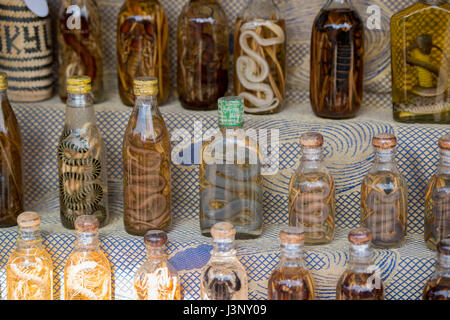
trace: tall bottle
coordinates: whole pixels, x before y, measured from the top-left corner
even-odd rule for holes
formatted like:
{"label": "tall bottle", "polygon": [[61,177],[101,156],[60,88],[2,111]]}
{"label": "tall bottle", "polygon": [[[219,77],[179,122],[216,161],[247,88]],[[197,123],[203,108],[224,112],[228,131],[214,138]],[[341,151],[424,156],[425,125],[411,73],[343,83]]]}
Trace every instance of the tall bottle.
{"label": "tall bottle", "polygon": [[96,0],[62,0],[60,5],[58,21],[58,40],[59,48],[58,52],[59,68],[59,94],[64,103],[67,99],[67,80],[73,76],[87,76],[91,78],[92,82],[92,92],[95,104],[102,101],[104,97],[103,76],[103,67],[102,44],[99,9]]}
{"label": "tall bottle", "polygon": [[430,249],[435,250],[437,245],[441,239],[445,238],[450,235],[450,135],[445,135],[440,138],[438,143],[440,150],[440,162],[436,172],[429,182],[425,194],[425,209],[424,238],[427,245]]}
{"label": "tall bottle", "polygon": [[310,91],[310,100],[314,113],[320,117],[340,119],[354,117],[360,108],[363,96],[364,25],[359,15],[349,0],[328,0],[326,4],[317,15],[313,24],[311,40]]}
{"label": "tall bottle", "polygon": [[303,133],[300,139],[300,144],[302,148],[302,157],[299,166],[292,176],[290,181],[289,190],[289,226],[303,226],[305,233],[305,243],[310,245],[317,244],[322,244],[331,242],[334,237],[335,231],[335,193],[334,180],[322,162],[322,155],[323,137],[320,133],[314,132]]}
{"label": "tall bottle", "polygon": [[226,15],[219,3],[215,0],[190,0],[183,8],[178,19],[177,46],[178,58],[178,75],[177,79],[179,99],[183,107],[188,109],[209,110],[217,108],[217,99],[225,95],[228,87],[229,44],[229,35]]}
{"label": "tall bottle", "polygon": [[158,104],[163,104],[167,99],[169,92],[169,73],[168,50],[168,25],[166,16],[163,9],[158,0],[126,0],[121,8],[118,16],[117,31],[118,84],[120,96],[123,103],[129,106],[133,106],[135,102],[135,98],[133,90],[133,79],[140,77],[156,77],[159,82]]}
{"label": "tall bottle", "polygon": [[148,230],[157,229],[168,230],[171,224],[170,199],[171,182],[170,177],[171,155],[170,137],[163,118],[158,108],[157,100],[158,88],[158,82],[156,78],[142,77],[134,80],[134,90],[136,97],[135,105],[126,129],[123,142],[124,204],[124,224],[127,232],[134,235],[144,235]]}
{"label": "tall bottle", "polygon": [[84,215],[78,217],[75,222],[76,234],[76,239],[74,249],[70,254],[67,260],[64,271],[64,278],[65,300],[111,300],[111,269],[109,261],[99,247],[98,232],[99,222],[93,215]]}
{"label": "tall bottle", "polygon": [[8,83],[6,74],[0,71],[0,102],[1,106],[0,121],[0,144],[1,150],[0,161],[0,227],[10,227],[17,224],[16,220],[18,216],[23,210],[24,202],[23,198],[22,157],[22,149],[20,129],[13,110],[9,102],[7,94]]}
{"label": "tall bottle", "polygon": [[134,286],[137,300],[182,300],[181,292],[180,281],[176,270],[167,259],[165,251],[165,246],[168,240],[167,235],[164,231],[156,230],[151,230],[146,233],[144,237],[144,241],[147,248],[147,259],[137,272],[134,278]]}
{"label": "tall bottle", "polygon": [[236,230],[231,223],[225,222],[221,222],[214,225],[211,229],[211,234],[213,238],[213,248],[209,262],[203,267],[200,278],[201,300],[248,300],[248,282],[246,272],[244,267],[239,261],[236,255],[236,251],[234,245],[234,239]]}
{"label": "tall bottle", "polygon": [[350,249],[349,262],[347,268],[338,281],[336,295],[337,300],[384,300],[384,286],[382,282],[380,273],[373,261],[373,252],[371,248],[372,233],[368,228],[355,228],[348,235],[348,239],[350,243]]}
{"label": "tall bottle", "polygon": [[440,241],[437,247],[437,260],[434,274],[432,276],[426,283],[423,292],[423,300],[450,300],[450,236],[441,240]]}
{"label": "tall bottle", "polygon": [[391,53],[392,75],[392,95],[394,119],[401,122],[442,123],[450,124],[450,94],[449,90],[450,78],[450,40],[448,36],[448,26],[450,22],[450,5],[448,0],[421,0],[392,16],[391,21]]}
{"label": "tall bottle", "polygon": [[249,0],[248,5],[236,20],[234,34],[234,88],[235,94],[245,99],[245,112],[255,114],[272,114],[280,111],[285,100],[286,86],[286,30],[284,18],[272,0]]}
{"label": "tall bottle", "polygon": [[373,137],[372,142],[375,152],[375,160],[374,164],[363,180],[361,187],[361,226],[366,227],[372,232],[372,242],[374,246],[382,248],[396,248],[402,246],[405,240],[407,223],[407,191],[407,184],[405,179],[398,169],[395,160],[395,149],[397,142],[396,137],[391,134],[383,133]]}
{"label": "tall bottle", "polygon": [[309,270],[304,267],[304,241],[305,235],[302,227],[286,227],[280,232],[281,250],[280,263],[273,271],[268,282],[268,300],[314,300],[315,298],[313,278]]}
{"label": "tall bottle", "polygon": [[53,300],[53,267],[51,257],[42,245],[42,240],[39,228],[41,221],[40,216],[34,212],[25,212],[20,214],[17,220],[19,227],[19,235],[15,251],[11,255],[6,266],[7,282],[7,300]]}
{"label": "tall bottle", "polygon": [[245,134],[243,116],[243,99],[239,97],[223,97],[218,100],[219,116],[219,128],[212,140],[204,143],[201,150],[199,176],[200,174],[200,226],[203,236],[209,236],[211,227],[218,222],[225,221],[232,223],[237,231],[236,238],[241,239],[255,238],[261,235],[263,224],[262,189],[261,163],[258,143]]}
{"label": "tall bottle", "polygon": [[76,217],[83,215],[94,215],[98,220],[101,227],[107,224],[109,219],[106,162],[106,150],[101,133],[96,124],[95,113],[91,93],[91,82],[89,76],[69,77],[67,90],[68,94],[65,116],[65,123],[58,147],[58,160],[60,195],[60,215],[63,226],[73,230]]}

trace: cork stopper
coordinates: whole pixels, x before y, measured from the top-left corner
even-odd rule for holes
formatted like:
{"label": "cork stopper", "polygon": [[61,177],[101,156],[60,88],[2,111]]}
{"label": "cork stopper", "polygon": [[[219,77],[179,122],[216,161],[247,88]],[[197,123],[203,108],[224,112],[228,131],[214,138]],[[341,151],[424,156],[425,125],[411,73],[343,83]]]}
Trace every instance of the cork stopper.
{"label": "cork stopper", "polygon": [[168,239],[166,232],[159,230],[150,230],[145,234],[144,239],[144,243],[148,246],[152,248],[157,248],[162,247],[167,243]]}
{"label": "cork stopper", "polygon": [[450,236],[446,238],[441,240],[439,243],[437,247],[437,252],[442,255],[449,256],[450,256]]}
{"label": "cork stopper", "polygon": [[304,231],[302,227],[284,227],[280,232],[280,239],[283,245],[284,244],[303,244],[305,236]]}
{"label": "cork stopper", "polygon": [[372,238],[372,234],[370,230],[366,228],[357,228],[352,230],[351,230],[348,235],[348,239],[351,244],[357,245],[361,245],[368,244],[371,242]]}
{"label": "cork stopper", "polygon": [[41,223],[41,219],[38,213],[29,211],[30,212],[24,212],[19,215],[17,219],[18,226],[23,229],[38,229]]}
{"label": "cork stopper", "polygon": [[78,217],[77,217],[75,221],[75,228],[78,232],[89,233],[96,233],[98,232],[99,222],[95,216],[91,215],[82,215]]}
{"label": "cork stopper", "polygon": [[219,222],[214,225],[211,229],[211,234],[215,241],[216,240],[234,240],[235,235],[236,231],[234,227],[231,223],[227,222]]}
{"label": "cork stopper", "polygon": [[305,132],[307,133],[302,134],[300,138],[300,145],[304,148],[315,148],[322,147],[323,143],[323,137],[320,133],[316,132]]}
{"label": "cork stopper", "polygon": [[444,150],[450,150],[450,134],[446,135],[445,135],[439,138],[438,143],[439,148],[443,149]]}
{"label": "cork stopper", "polygon": [[153,96],[158,94],[158,79],[155,77],[137,77],[139,78],[134,79],[133,83],[134,93],[137,96]]}
{"label": "cork stopper", "polygon": [[7,75],[5,72],[0,72],[0,90],[6,90],[8,86]]}
{"label": "cork stopper", "polygon": [[372,139],[372,144],[375,148],[384,150],[386,149],[390,149],[394,148],[397,144],[397,140],[395,136],[393,134],[385,133],[375,135]]}
{"label": "cork stopper", "polygon": [[80,94],[89,93],[91,90],[91,78],[88,76],[72,76],[67,79],[67,92],[73,94]]}

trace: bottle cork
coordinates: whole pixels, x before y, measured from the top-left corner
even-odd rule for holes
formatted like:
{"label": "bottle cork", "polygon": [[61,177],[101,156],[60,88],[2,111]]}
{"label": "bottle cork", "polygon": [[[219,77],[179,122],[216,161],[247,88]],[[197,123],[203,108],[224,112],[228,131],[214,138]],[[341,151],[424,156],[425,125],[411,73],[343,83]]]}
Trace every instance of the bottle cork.
{"label": "bottle cork", "polygon": [[348,239],[351,244],[357,245],[361,245],[368,244],[371,242],[372,238],[372,234],[370,230],[366,228],[357,228],[352,230],[351,230],[348,235]]}
{"label": "bottle cork", "polygon": [[376,148],[384,150],[386,149],[390,149],[394,148],[397,144],[397,140],[395,136],[393,134],[387,133],[376,134],[372,139],[372,145]]}
{"label": "bottle cork", "polygon": [[305,236],[304,231],[302,227],[286,227],[281,230],[279,235],[280,239],[283,244],[302,244],[304,241]]}
{"label": "bottle cork", "polygon": [[18,226],[21,228],[28,229],[38,229],[41,223],[41,219],[38,213],[29,211],[28,212],[24,212],[19,215],[17,219]]}
{"label": "bottle cork", "polygon": [[94,233],[98,232],[99,222],[97,218],[95,216],[91,215],[82,215],[78,217],[77,217],[75,221],[75,229],[80,232],[87,233]]}
{"label": "bottle cork", "polygon": [[150,230],[145,234],[144,239],[144,243],[148,246],[154,248],[163,247],[167,242],[168,238],[166,232],[159,230]]}
{"label": "bottle cork", "polygon": [[441,137],[440,138],[438,142],[439,149],[440,148],[446,150],[450,150],[450,133],[449,135],[445,135]]}
{"label": "bottle cork", "polygon": [[317,148],[322,146],[323,144],[323,137],[320,133],[310,131],[312,132],[307,132],[301,135],[300,140],[300,145],[304,148]]}
{"label": "bottle cork", "polygon": [[235,228],[234,227],[231,223],[227,222],[219,222],[214,225],[211,229],[211,234],[215,241],[216,240],[233,240],[235,236],[236,232]]}

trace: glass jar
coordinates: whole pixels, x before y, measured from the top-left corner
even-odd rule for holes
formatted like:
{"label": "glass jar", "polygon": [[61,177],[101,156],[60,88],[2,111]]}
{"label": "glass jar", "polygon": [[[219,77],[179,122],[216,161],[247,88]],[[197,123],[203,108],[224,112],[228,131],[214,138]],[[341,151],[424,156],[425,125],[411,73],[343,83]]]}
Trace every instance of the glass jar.
{"label": "glass jar", "polygon": [[440,241],[437,247],[437,260],[435,269],[434,273],[430,279],[426,283],[423,292],[423,300],[450,300],[450,237],[446,237]]}

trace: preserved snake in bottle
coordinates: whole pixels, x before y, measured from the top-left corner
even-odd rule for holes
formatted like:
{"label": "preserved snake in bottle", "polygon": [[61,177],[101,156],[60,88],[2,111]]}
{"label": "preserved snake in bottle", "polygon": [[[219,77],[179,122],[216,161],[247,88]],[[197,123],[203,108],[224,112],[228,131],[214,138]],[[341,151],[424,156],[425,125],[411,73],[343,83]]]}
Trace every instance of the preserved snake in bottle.
{"label": "preserved snake in bottle", "polygon": [[61,99],[65,102],[67,98],[67,79],[73,76],[87,76],[91,78],[92,82],[92,92],[95,104],[103,101],[104,96],[103,77],[103,67],[102,44],[99,9],[96,0],[62,0],[60,5],[58,21],[59,67],[59,94]]}
{"label": "preserved snake in bottle", "polygon": [[375,151],[375,163],[363,180],[361,187],[361,226],[366,227],[372,232],[372,242],[374,246],[384,248],[396,248],[402,246],[405,240],[407,220],[407,185],[405,179],[398,169],[395,160],[395,149],[397,142],[395,135],[384,133],[373,137],[372,141]]}
{"label": "preserved snake in bottle", "polygon": [[363,23],[359,15],[348,0],[328,0],[327,4],[321,10],[315,19],[312,30],[311,43],[310,88],[310,99],[313,111],[318,116],[328,118],[349,118],[355,116],[361,106],[363,95],[363,84],[364,28]]}
{"label": "preserved snake in bottle", "polygon": [[226,15],[222,8],[216,0],[190,0],[183,8],[178,19],[177,44],[178,60],[178,75],[177,79],[179,100],[184,108],[199,110],[209,110],[217,108],[217,100],[227,92],[228,84],[229,46],[229,35]]}
{"label": "preserved snake in bottle", "polygon": [[450,235],[445,238],[441,239],[437,246],[437,260],[434,273],[431,277],[426,283],[423,292],[423,300],[450,300]]}
{"label": "preserved snake in bottle", "polygon": [[245,99],[245,112],[255,114],[272,114],[280,111],[285,100],[286,88],[286,41],[285,22],[279,10],[272,0],[250,0],[241,16],[236,19],[234,34],[234,91],[236,95]]}
{"label": "preserved snake in bottle", "polygon": [[0,196],[0,227],[10,227],[17,224],[16,220],[19,214],[23,212],[24,202],[23,198],[22,163],[22,149],[20,129],[16,118],[7,96],[7,91],[8,85],[6,73],[0,72],[0,102],[1,106],[0,121],[0,146],[1,150],[0,161],[0,185],[1,189]]}
{"label": "preserved snake in bottle", "polygon": [[128,106],[133,106],[135,101],[133,89],[133,79],[140,77],[155,77],[159,80],[158,97],[158,103],[162,104],[167,100],[169,92],[169,73],[168,50],[168,28],[167,19],[163,9],[158,0],[126,0],[123,5],[118,15],[117,30],[118,83],[120,96],[123,103]]}
{"label": "preserved snake in bottle", "polygon": [[106,152],[102,135],[95,122],[95,113],[90,92],[90,79],[86,76],[68,78],[68,94],[65,118],[65,123],[58,147],[58,161],[60,196],[60,211],[61,221],[64,227],[73,229],[75,220],[79,215],[95,215],[102,227],[108,223],[109,218],[107,184],[106,165]]}
{"label": "preserved snake in bottle", "polygon": [[315,244],[322,244],[331,242],[334,237],[335,229],[335,193],[334,180],[322,162],[322,155],[323,137],[320,133],[314,132],[305,132],[300,139],[300,144],[302,148],[302,158],[299,166],[292,176],[289,187],[289,224],[292,226],[302,226],[304,230],[305,243],[310,245]]}
{"label": "preserved snake in bottle", "polygon": [[7,281],[7,300],[53,300],[53,269],[51,257],[42,245],[42,240],[39,228],[41,221],[40,216],[34,212],[25,212],[20,214],[17,220],[19,227],[19,236],[16,249],[10,256],[6,267]]}

